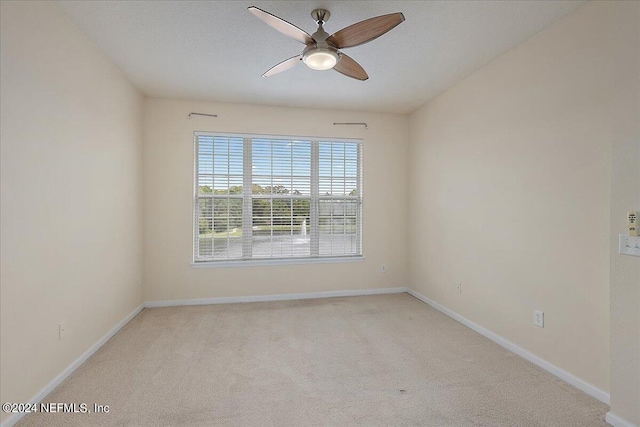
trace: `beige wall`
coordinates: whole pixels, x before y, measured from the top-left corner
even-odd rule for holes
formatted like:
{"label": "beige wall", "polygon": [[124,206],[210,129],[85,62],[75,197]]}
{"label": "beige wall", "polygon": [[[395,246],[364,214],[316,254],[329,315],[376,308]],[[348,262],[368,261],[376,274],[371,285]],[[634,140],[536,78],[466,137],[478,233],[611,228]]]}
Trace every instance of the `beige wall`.
{"label": "beige wall", "polygon": [[640,2],[621,3],[612,13],[616,30],[614,34],[614,87],[612,135],[611,200],[611,403],[611,412],[640,427],[640,259],[618,254],[618,235],[626,232],[626,215],[629,210],[640,210]]}
{"label": "beige wall", "polygon": [[[612,130],[612,98],[614,79],[615,16],[622,4],[591,3],[502,56],[411,115],[410,120],[410,230],[410,287],[603,391],[609,392],[609,235],[610,161]],[[545,329],[533,325],[534,309],[545,311]],[[462,282],[462,294],[456,288]]]}
{"label": "beige wall", "polygon": [[[147,99],[145,104],[144,141],[144,275],[145,301],[261,295],[406,286],[406,208],[407,186],[406,162],[408,129],[406,116],[321,110],[312,110],[230,104],[219,104],[157,99]],[[364,138],[364,153],[363,251],[366,259],[361,263],[316,264],[235,268],[192,268],[193,133],[197,130],[208,131],[287,135]],[[333,126],[332,122],[368,122],[369,129],[361,127]],[[219,118],[187,117],[192,112],[219,114]],[[380,265],[387,264],[387,273],[380,272]]]}
{"label": "beige wall", "polygon": [[[141,272],[141,200],[142,96],[121,74],[67,19],[53,2],[9,2],[1,1],[1,8],[1,269],[1,402],[27,402],[142,302],[138,283]],[[67,321],[68,331],[65,340],[58,340],[58,323]]]}

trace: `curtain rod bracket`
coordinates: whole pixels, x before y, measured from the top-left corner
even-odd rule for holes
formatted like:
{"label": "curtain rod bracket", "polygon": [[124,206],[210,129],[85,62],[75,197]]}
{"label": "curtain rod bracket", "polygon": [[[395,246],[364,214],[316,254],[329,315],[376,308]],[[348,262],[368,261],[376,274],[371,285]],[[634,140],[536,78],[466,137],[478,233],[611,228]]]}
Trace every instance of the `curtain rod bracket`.
{"label": "curtain rod bracket", "polygon": [[214,114],[207,114],[203,113],[191,112],[190,114],[189,112],[188,118],[191,119],[191,116],[194,115],[204,116],[211,117],[218,117],[218,115]]}
{"label": "curtain rod bracket", "polygon": [[334,122],[333,125],[363,125],[366,130],[368,127],[367,123],[361,122]]}

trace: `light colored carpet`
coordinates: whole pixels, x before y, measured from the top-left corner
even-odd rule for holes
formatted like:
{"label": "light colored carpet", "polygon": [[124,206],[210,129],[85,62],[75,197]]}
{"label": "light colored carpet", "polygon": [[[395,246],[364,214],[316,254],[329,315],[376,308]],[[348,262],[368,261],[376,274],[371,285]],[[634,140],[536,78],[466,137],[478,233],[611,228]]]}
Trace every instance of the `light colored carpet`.
{"label": "light colored carpet", "polygon": [[43,401],[109,404],[109,414],[34,414],[26,416],[18,426],[308,426],[390,425],[397,426],[607,426],[603,419],[608,407],[407,294],[296,301],[146,309],[122,330]]}

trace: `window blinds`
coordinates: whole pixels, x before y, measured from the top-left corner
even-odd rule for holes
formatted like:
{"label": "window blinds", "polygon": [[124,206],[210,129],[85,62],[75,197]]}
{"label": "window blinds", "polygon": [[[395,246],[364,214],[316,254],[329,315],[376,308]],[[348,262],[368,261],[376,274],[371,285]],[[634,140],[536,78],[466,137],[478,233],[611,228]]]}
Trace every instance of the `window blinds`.
{"label": "window blinds", "polygon": [[303,258],[347,256],[361,256],[362,200],[361,175],[362,141],[326,141],[307,138],[282,138],[195,133],[195,170],[196,188],[194,212],[194,262],[229,260]]}

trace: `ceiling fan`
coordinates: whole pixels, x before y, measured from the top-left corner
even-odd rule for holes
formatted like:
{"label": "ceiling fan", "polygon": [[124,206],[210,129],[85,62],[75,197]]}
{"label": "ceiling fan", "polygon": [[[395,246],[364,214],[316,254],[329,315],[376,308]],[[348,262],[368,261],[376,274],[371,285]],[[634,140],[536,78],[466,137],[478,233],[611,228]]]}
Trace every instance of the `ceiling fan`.
{"label": "ceiling fan", "polygon": [[318,30],[311,35],[294,25],[276,16],[254,6],[247,9],[260,19],[275,29],[301,43],[306,46],[302,53],[279,63],[265,72],[262,76],[267,77],[285,71],[302,62],[310,68],[316,70],[324,70],[333,69],[347,76],[363,81],[369,79],[366,71],[353,59],[339,50],[360,45],[373,40],[389,31],[405,20],[403,13],[393,13],[368,19],[349,26],[331,35],[324,31],[323,24],[327,22],[330,16],[329,10],[317,9],[312,11],[311,15],[318,26]]}

